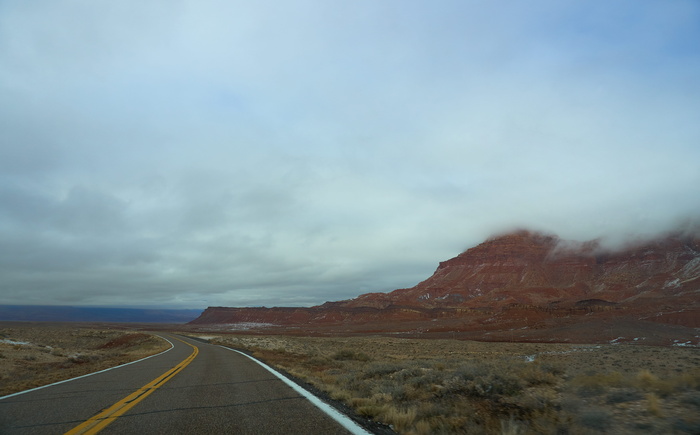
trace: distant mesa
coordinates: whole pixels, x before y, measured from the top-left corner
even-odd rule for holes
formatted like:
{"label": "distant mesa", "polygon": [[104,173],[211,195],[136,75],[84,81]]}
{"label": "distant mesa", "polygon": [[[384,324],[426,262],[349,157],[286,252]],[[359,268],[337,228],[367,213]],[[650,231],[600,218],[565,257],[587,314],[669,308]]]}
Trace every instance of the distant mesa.
{"label": "distant mesa", "polygon": [[62,322],[103,322],[126,323],[168,323],[183,324],[195,319],[201,314],[202,310],[182,309],[141,309],[98,307],[45,306],[21,305],[0,305],[0,321]]}
{"label": "distant mesa", "polygon": [[521,230],[491,238],[451,259],[439,263],[432,276],[413,287],[385,293],[367,293],[350,300],[331,302],[308,308],[240,308],[210,307],[189,325],[235,324],[245,322],[304,328],[355,325],[353,330],[429,330],[459,331],[513,328],[544,330],[590,319],[624,318],[636,322],[655,322],[693,328],[700,327],[700,240],[698,236],[678,233],[613,251],[603,249],[597,241],[580,243],[561,240],[557,236]]}

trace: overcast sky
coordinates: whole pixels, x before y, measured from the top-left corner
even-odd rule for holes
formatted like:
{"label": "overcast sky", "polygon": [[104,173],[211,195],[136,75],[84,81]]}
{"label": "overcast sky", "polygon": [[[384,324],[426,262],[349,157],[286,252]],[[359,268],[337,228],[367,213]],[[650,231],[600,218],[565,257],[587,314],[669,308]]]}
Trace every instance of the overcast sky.
{"label": "overcast sky", "polygon": [[0,303],[203,308],[207,306],[308,306],[370,292],[410,287],[430,276],[439,263],[499,232],[518,226],[554,233],[565,239],[650,237],[700,215],[700,1],[561,1],[401,0],[305,1],[37,1],[0,1]]}

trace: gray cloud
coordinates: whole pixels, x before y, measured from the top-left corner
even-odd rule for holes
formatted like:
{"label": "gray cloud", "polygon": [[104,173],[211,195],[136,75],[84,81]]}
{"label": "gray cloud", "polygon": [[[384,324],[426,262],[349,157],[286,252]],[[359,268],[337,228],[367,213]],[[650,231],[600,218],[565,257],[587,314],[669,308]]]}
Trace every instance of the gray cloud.
{"label": "gray cloud", "polygon": [[0,5],[0,260],[2,303],[42,303],[200,307],[211,305],[308,305],[413,285],[428,276],[438,263],[506,228],[529,227],[573,239],[650,237],[700,216],[700,125],[700,70],[697,23],[700,7],[693,1],[600,3],[540,1],[482,5],[449,2],[428,6],[423,2],[357,2],[346,6],[314,1],[237,3],[185,1],[105,5],[55,2]]}

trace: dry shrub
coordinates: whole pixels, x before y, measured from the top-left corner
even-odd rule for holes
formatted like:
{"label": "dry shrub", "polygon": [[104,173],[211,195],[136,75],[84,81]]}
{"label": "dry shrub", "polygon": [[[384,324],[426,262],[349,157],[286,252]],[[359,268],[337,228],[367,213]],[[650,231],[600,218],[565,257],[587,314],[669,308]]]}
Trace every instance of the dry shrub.
{"label": "dry shrub", "polygon": [[473,397],[482,398],[498,398],[502,396],[512,396],[521,393],[524,387],[522,380],[512,373],[489,373],[484,375],[473,377],[458,375],[448,380],[442,392],[444,394],[460,394]]}
{"label": "dry shrub", "polygon": [[694,369],[690,370],[679,375],[672,380],[672,384],[673,383],[676,390],[691,391],[700,391],[700,367],[695,367]]}
{"label": "dry shrub", "polygon": [[551,371],[551,366],[543,366],[532,364],[521,371],[521,375],[526,382],[528,384],[532,386],[545,385],[553,386],[559,383],[562,372],[555,371]]}
{"label": "dry shrub", "polygon": [[414,429],[410,433],[411,435],[415,434],[416,435],[427,435],[435,433],[432,426],[428,421],[423,420],[416,422]]}
{"label": "dry shrub", "polygon": [[623,386],[624,378],[620,372],[615,371],[608,373],[595,373],[577,377],[572,381],[572,385],[580,387],[591,387],[614,388],[621,387]]}
{"label": "dry shrub", "polygon": [[378,378],[385,377],[391,375],[396,372],[401,371],[404,366],[398,363],[376,362],[369,365],[363,372],[362,376],[367,379]]}
{"label": "dry shrub", "polygon": [[413,424],[416,419],[417,413],[417,409],[413,407],[405,409],[398,408],[391,406],[385,406],[381,414],[382,420],[394,428],[399,432],[405,432],[412,428]]}
{"label": "dry shrub", "polygon": [[639,371],[636,377],[636,381],[638,388],[646,390],[650,390],[658,385],[659,381],[658,377],[653,374],[647,369],[642,369],[644,370]]}
{"label": "dry shrub", "polygon": [[347,403],[352,397],[351,393],[341,387],[331,386],[320,386],[329,394],[332,399]]}
{"label": "dry shrub", "polygon": [[658,417],[662,416],[661,406],[659,397],[653,393],[649,393],[646,395],[647,403],[647,411],[653,415]]}

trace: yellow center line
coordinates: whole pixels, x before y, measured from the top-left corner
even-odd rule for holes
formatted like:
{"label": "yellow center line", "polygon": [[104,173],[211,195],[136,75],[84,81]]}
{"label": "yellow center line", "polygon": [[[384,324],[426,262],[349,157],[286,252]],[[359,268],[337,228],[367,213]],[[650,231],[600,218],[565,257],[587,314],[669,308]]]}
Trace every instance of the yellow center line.
{"label": "yellow center line", "polygon": [[197,355],[199,351],[198,347],[179,339],[176,339],[194,348],[193,352],[187,358],[165,373],[114,404],[110,407],[104,410],[67,432],[63,435],[86,434],[96,434],[129,410],[161,386],[171,379],[192,361]]}

